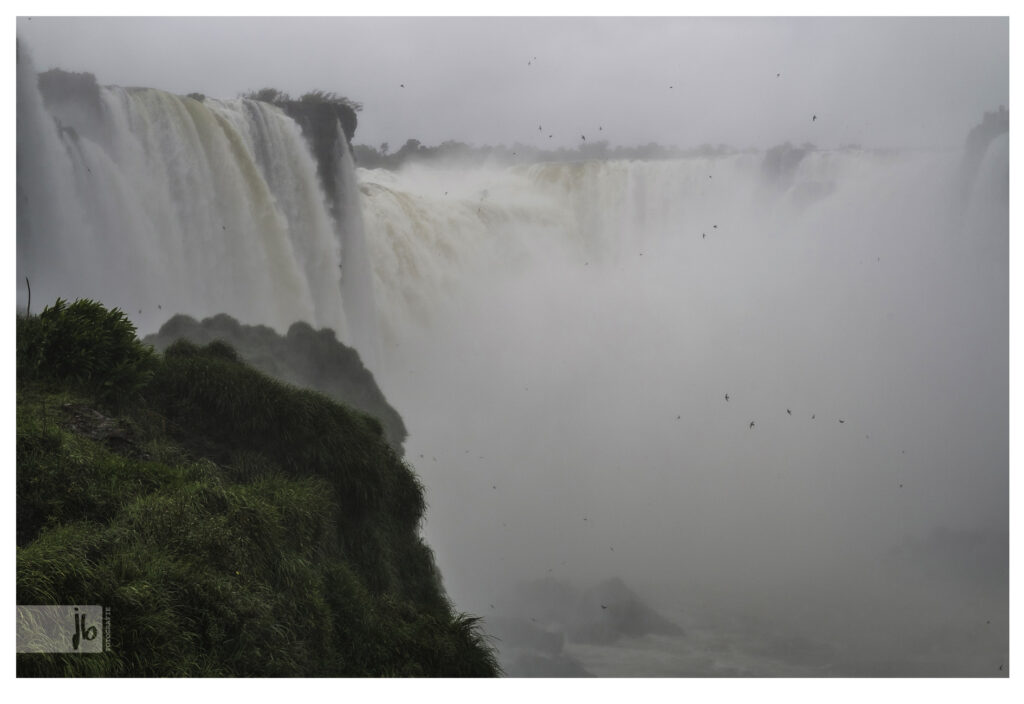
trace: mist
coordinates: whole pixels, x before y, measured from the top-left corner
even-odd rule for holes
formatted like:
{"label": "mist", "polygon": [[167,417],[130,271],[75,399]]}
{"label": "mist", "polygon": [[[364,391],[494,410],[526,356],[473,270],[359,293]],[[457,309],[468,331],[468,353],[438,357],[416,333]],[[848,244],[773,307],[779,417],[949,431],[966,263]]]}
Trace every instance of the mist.
{"label": "mist", "polygon": [[[236,314],[243,322],[285,329],[295,316],[338,329],[340,340],[356,346],[409,431],[405,457],[424,482],[428,507],[423,528],[453,603],[490,623],[515,618],[552,634],[561,631],[521,589],[540,580],[585,590],[617,578],[685,634],[629,637],[608,645],[567,643],[562,652],[594,675],[1003,676],[1009,665],[1009,551],[1009,137],[999,132],[972,153],[967,133],[1008,98],[1008,22],[996,19],[679,19],[663,32],[641,19],[340,20],[332,26],[352,39],[350,50],[381,58],[356,29],[381,31],[400,58],[346,74],[346,95],[365,102],[355,143],[458,140],[486,144],[524,142],[538,148],[574,147],[597,129],[613,144],[732,145],[717,155],[641,160],[409,162],[394,170],[355,167],[347,202],[359,204],[359,258],[373,274],[336,295],[335,249],[329,213],[314,228],[326,251],[295,234],[304,212],[268,187],[257,205],[286,211],[261,239],[295,238],[298,300],[263,278],[262,259],[206,297],[155,273],[139,329],[145,333],[175,312]],[[83,60],[69,70],[97,70],[99,82],[156,83],[168,90],[236,91],[271,85],[335,88],[300,64],[283,74],[150,77]],[[515,71],[558,66],[523,99],[518,75],[497,67],[523,38]],[[483,57],[472,67],[453,48],[411,69],[417,49],[445,41]],[[63,54],[20,22],[41,69]],[[257,32],[261,22],[202,21],[201,32]],[[126,43],[185,22],[134,20]],[[113,289],[96,274],[60,261],[97,296]],[[619,66],[590,60],[595,46],[628,46]],[[346,328],[356,311],[374,318],[361,339]],[[217,115],[244,115],[242,101],[210,101]],[[115,292],[129,301],[148,289],[141,280]],[[26,251],[19,232],[19,252],[37,265],[49,245]],[[564,32],[583,42],[576,54],[559,44]],[[604,90],[566,91],[577,80],[591,87],[599,74]],[[241,221],[251,204],[240,197],[230,205]],[[222,261],[260,259],[228,248]],[[184,239],[193,220],[175,215]],[[420,85],[449,70],[451,82]],[[485,50],[494,31],[511,37]],[[401,101],[392,94],[399,80],[409,86]],[[294,143],[299,132],[275,116]]]}
{"label": "mist", "polygon": [[[386,346],[381,386],[408,420],[409,457],[426,482],[430,508],[425,528],[453,599],[485,615],[516,581],[553,577],[586,584],[619,575],[668,607],[684,611],[698,598],[847,649],[835,674],[907,672],[986,672],[984,657],[999,659],[1008,633],[977,628],[1006,618],[1008,504],[1006,211],[957,199],[960,154],[890,156],[858,153],[807,156],[792,184],[780,183],[764,172],[758,156],[625,166],[633,183],[646,181],[645,201],[614,207],[599,189],[616,180],[615,166],[591,162],[472,174],[476,199],[465,192],[465,174],[402,172],[387,181],[417,204],[406,207],[436,239],[401,271],[378,272],[377,292],[389,290],[385,275],[419,291],[422,332],[397,334]],[[474,209],[486,189],[480,228],[469,243],[425,220],[446,197]],[[971,635],[911,666],[926,643],[951,628]],[[416,275],[427,259],[451,276],[436,282]],[[694,187],[690,194],[657,190],[658,177]],[[370,242],[405,252],[374,229],[372,214],[367,219]],[[835,190],[804,204],[798,194],[825,183]],[[364,212],[377,213],[383,198],[364,187]],[[532,197],[531,221],[507,224]],[[1006,173],[997,156],[984,179]],[[566,237],[552,232],[568,221],[579,228]],[[363,184],[385,180],[379,172],[361,172]]]}

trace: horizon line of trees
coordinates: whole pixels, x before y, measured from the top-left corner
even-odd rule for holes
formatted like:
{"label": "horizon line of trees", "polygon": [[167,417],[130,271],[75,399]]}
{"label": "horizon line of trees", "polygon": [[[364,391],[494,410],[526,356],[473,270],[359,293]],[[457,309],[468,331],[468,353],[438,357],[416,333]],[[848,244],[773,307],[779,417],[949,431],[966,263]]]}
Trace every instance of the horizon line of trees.
{"label": "horizon line of trees", "polygon": [[723,144],[716,145],[706,144],[691,148],[670,147],[651,142],[645,145],[612,147],[607,140],[584,142],[573,148],[544,149],[516,142],[510,147],[503,144],[477,146],[454,140],[447,140],[435,146],[426,146],[416,139],[409,139],[397,151],[391,152],[389,142],[384,142],[378,147],[362,144],[353,144],[353,154],[358,165],[365,168],[377,168],[394,169],[409,161],[432,161],[437,160],[482,161],[492,160],[528,163],[546,161],[571,161],[585,159],[662,159],[699,156],[717,156],[756,151],[754,148],[739,149]]}
{"label": "horizon line of trees", "polygon": [[347,107],[357,113],[362,111],[363,105],[359,102],[333,92],[316,89],[306,92],[296,99],[292,98],[288,93],[272,87],[266,87],[260,89],[241,93],[239,97],[254,100],[270,103],[279,106],[283,104],[296,102],[300,103],[315,104],[325,103]]}
{"label": "horizon line of trees", "polygon": [[[376,147],[364,144],[353,144],[353,155],[358,166],[365,168],[381,168],[393,170],[408,162],[451,161],[479,163],[491,160],[507,163],[525,163],[569,161],[592,159],[650,160],[703,157],[718,157],[744,153],[755,153],[771,151],[753,147],[739,148],[724,144],[714,145],[707,143],[694,147],[665,146],[654,142],[632,146],[611,146],[607,140],[582,143],[573,148],[544,149],[516,142],[510,147],[503,144],[477,146],[454,140],[447,140],[435,146],[426,146],[416,139],[409,139],[396,151],[392,152],[387,141]],[[808,152],[818,150],[817,146],[808,141],[796,147],[787,141],[773,150]],[[842,145],[841,149],[862,149],[859,144]]]}

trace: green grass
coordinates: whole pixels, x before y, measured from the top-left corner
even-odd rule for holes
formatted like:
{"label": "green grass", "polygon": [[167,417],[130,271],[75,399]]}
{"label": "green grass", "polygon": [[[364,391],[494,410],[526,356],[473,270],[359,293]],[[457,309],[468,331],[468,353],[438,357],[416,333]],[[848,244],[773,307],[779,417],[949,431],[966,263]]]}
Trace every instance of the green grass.
{"label": "green grass", "polygon": [[[134,336],[96,335],[90,325],[48,321],[44,315],[19,321],[19,358],[57,361],[19,366],[17,432],[17,596],[19,604],[102,604],[111,608],[111,650],[100,655],[17,654],[17,672],[23,676],[492,676],[499,673],[492,649],[483,641],[476,618],[454,612],[443,591],[432,554],[418,534],[424,508],[421,483],[383,437],[379,422],[318,394],[281,384],[244,365],[223,342],[203,348],[180,342],[162,356],[139,351]],[[133,380],[128,393],[108,383],[111,378]],[[68,360],[90,359],[87,376]],[[90,307],[99,325],[111,319]],[[99,351],[78,348],[99,343]]]}

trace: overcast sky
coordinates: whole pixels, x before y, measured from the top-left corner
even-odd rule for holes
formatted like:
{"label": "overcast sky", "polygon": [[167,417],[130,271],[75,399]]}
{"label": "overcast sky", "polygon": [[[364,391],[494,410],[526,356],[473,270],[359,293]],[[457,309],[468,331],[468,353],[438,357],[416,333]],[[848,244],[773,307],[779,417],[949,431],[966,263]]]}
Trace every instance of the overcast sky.
{"label": "overcast sky", "polygon": [[867,146],[958,146],[983,113],[1009,101],[1009,21],[1004,18],[641,18],[637,17],[313,18],[38,18],[17,20],[17,31],[39,67],[93,72],[102,84],[134,85],[228,97],[270,85],[296,96],[314,88],[339,93],[364,104],[355,141],[376,146],[387,140],[394,150],[411,137],[429,145],[452,139],[476,144],[525,143],[537,146],[576,146],[583,136],[624,145],[659,143],[687,147],[705,143],[765,147],[789,140],[833,147],[855,142]]}

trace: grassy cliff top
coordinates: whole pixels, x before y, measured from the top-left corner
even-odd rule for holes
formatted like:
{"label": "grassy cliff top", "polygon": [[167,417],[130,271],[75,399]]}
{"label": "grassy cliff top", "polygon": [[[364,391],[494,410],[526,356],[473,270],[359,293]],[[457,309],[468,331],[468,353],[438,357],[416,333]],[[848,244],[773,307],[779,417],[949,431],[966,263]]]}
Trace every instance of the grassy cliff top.
{"label": "grassy cliff top", "polygon": [[111,649],[101,655],[18,654],[17,669],[21,676],[492,676],[498,673],[492,650],[480,634],[477,618],[455,612],[446,597],[431,552],[418,535],[425,506],[420,481],[385,440],[378,420],[317,394],[278,382],[245,365],[225,342],[172,344],[162,356],[140,343],[124,314],[89,301],[58,302],[38,316],[18,318],[17,495],[17,596],[19,604],[101,604],[111,608]]}

